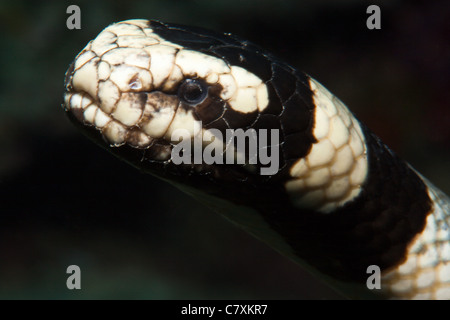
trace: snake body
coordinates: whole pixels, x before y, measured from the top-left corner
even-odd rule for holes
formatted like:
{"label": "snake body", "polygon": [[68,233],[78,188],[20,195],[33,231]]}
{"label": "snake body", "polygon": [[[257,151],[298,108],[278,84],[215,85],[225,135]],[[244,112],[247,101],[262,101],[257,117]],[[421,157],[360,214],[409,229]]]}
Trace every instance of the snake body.
{"label": "snake body", "polygon": [[[173,184],[219,212],[233,222],[323,279],[345,295],[352,298],[432,299],[450,299],[450,201],[446,196],[397,156],[350,112],[348,108],[317,81],[276,58],[259,47],[233,35],[216,33],[202,29],[145,20],[128,20],[108,26],[78,54],[66,74],[64,108],[71,120],[96,142],[117,156],[138,168]],[[267,164],[260,161],[251,161],[248,151],[232,150],[224,132],[230,129],[254,129],[258,138],[267,130],[277,130],[280,141],[268,145],[266,151],[276,155],[279,162],[276,171],[270,174],[260,174]],[[231,164],[198,162],[175,164],[172,152],[180,142],[171,138],[178,128],[187,130],[191,142],[199,135],[209,137],[209,142],[200,146],[204,151],[210,143],[222,151],[222,155],[241,160]],[[374,265],[381,270],[381,289],[368,289],[368,267]]]}

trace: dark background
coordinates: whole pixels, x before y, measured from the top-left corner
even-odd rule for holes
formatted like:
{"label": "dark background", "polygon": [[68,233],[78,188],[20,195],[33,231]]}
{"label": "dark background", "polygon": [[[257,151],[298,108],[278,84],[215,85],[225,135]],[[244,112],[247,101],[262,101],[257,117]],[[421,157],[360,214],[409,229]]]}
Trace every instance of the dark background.
{"label": "dark background", "polygon": [[[79,298],[127,298],[172,299],[196,298],[305,299],[331,299],[339,296],[290,262],[211,211],[167,184],[139,172],[116,159],[90,142],[69,123],[61,107],[64,73],[76,54],[108,24],[131,18],[146,18],[198,26],[235,34],[253,41],[317,79],[341,99],[394,150],[443,190],[450,192],[450,107],[450,1],[317,1],[279,0],[115,1],[36,2],[38,1],[0,1],[1,44],[0,71],[0,298],[64,299]],[[82,290],[71,291],[66,288],[66,267],[72,264],[80,266],[82,274]],[[69,4],[80,5],[82,30],[69,31],[66,27],[66,9]],[[382,29],[369,31],[366,26],[368,4],[377,4],[381,7]]]}

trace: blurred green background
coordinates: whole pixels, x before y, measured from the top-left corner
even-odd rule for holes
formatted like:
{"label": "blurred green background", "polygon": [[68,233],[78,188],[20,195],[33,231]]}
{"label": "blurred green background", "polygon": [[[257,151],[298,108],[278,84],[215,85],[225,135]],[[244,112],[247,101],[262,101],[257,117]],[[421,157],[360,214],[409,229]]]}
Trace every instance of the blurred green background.
{"label": "blurred green background", "polygon": [[[443,190],[450,194],[450,46],[450,1],[367,1],[352,0],[332,1],[265,0],[94,1],[15,1],[0,1],[1,45],[0,66],[0,298],[61,299],[83,298],[206,299],[332,299],[340,296],[266,246],[232,225],[221,217],[165,183],[142,174],[111,156],[86,139],[67,120],[61,106],[65,71],[77,53],[108,24],[131,18],[146,18],[198,26],[235,34],[253,41],[317,79],[348,105],[354,113],[399,154]],[[366,9],[369,4],[379,4],[382,14],[382,29],[370,31],[366,28]],[[72,264],[80,266],[82,274],[82,290],[71,291],[66,288],[66,267]],[[68,30],[66,9],[71,3],[81,7],[81,30]]]}

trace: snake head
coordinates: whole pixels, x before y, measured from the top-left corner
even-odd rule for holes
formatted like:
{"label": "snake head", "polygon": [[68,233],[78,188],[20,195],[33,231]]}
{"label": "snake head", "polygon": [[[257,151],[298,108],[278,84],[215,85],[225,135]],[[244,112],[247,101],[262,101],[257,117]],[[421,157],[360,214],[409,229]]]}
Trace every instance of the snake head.
{"label": "snake head", "polygon": [[[142,157],[153,161],[170,161],[172,148],[180,141],[173,141],[173,135],[180,129],[185,130],[192,141],[197,134],[208,137],[202,144],[202,148],[213,142],[224,157],[230,141],[226,140],[226,129],[280,129],[280,123],[277,119],[283,108],[278,98],[270,102],[270,95],[277,95],[267,81],[273,80],[272,63],[268,56],[260,52],[250,45],[230,35],[213,33],[200,29],[189,31],[180,26],[162,24],[156,21],[130,20],[111,25],[104,30],[79,53],[66,73],[64,103],[64,108],[78,124],[97,129],[104,142],[111,147],[120,147],[125,145],[142,150]],[[250,157],[245,151],[239,152],[232,150],[232,159],[240,158],[248,170],[253,171],[255,166],[248,166]],[[304,127],[311,125],[307,120]]]}
{"label": "snake head", "polygon": [[[71,119],[93,138],[110,151],[141,169],[152,171],[155,163],[176,172],[189,170],[191,175],[202,174],[212,175],[214,182],[252,181],[253,186],[273,180],[293,194],[299,206],[317,208],[326,205],[325,210],[333,210],[339,203],[357,195],[367,167],[362,134],[358,124],[344,105],[310,77],[281,62],[257,46],[229,34],[216,33],[202,29],[145,20],[128,20],[108,26],[78,54],[66,74],[64,106]],[[185,156],[179,147],[182,140],[199,149],[203,157],[205,150],[214,149],[212,163],[195,158],[195,147],[185,162],[175,161],[174,154]],[[237,131],[244,141],[256,140],[257,148],[233,148]],[[350,170],[355,170],[355,183],[345,176],[343,182],[340,176]],[[333,194],[333,201],[325,201],[325,193]]]}
{"label": "snake head", "polygon": [[[299,92],[310,90],[294,76],[295,70],[286,65],[277,64],[273,57],[256,46],[228,34],[220,34],[201,29],[165,24],[156,21],[138,20],[129,20],[110,25],[105,29],[80,52],[66,73],[64,107],[77,124],[86,127],[83,131],[98,131],[92,135],[110,147],[131,146],[143,161],[171,163],[174,146],[180,142],[180,129],[192,142],[197,135],[201,137],[201,153],[209,145],[214,146],[215,161],[219,157],[234,161],[239,164],[233,171],[245,171],[245,175],[258,173],[263,164],[257,152],[262,149],[277,161],[269,175],[273,176],[286,167],[286,160],[298,158],[307,153],[314,138],[311,134],[313,103],[300,97]],[[259,145],[256,154],[252,148],[232,148],[235,130],[245,131],[243,139],[254,139]],[[219,167],[193,161],[198,171],[214,171],[217,176]],[[259,139],[260,128],[266,130],[265,146]],[[296,114],[286,111],[289,105],[300,104],[304,108],[290,108]],[[276,136],[269,135],[267,131],[275,132]]]}

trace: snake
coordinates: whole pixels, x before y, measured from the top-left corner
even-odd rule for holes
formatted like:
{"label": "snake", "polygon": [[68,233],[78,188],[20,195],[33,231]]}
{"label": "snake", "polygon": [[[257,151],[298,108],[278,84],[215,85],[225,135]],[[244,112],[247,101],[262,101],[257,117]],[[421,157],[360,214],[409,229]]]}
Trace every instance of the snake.
{"label": "snake", "polygon": [[[355,299],[450,299],[450,201],[447,196],[390,149],[335,96],[314,78],[282,61],[259,46],[237,36],[196,27],[165,23],[155,20],[133,19],[110,24],[78,54],[66,72],[63,108],[73,124],[96,143],[127,163],[182,190],[279,252],[348,298]],[[239,141],[247,143],[243,148],[234,147]]]}

